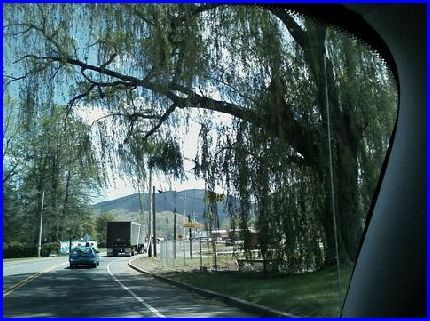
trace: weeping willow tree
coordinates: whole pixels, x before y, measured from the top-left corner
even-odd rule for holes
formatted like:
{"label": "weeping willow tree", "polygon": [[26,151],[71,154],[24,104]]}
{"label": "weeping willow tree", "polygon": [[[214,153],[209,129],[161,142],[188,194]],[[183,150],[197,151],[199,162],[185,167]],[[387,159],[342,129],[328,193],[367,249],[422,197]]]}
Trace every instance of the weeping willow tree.
{"label": "weeping willow tree", "polygon": [[[332,147],[334,158],[336,209],[339,251],[342,261],[354,262],[365,216],[395,117],[396,98],[395,87],[382,61],[356,40],[322,25],[275,7],[218,5],[70,5],[5,5],[5,87],[9,92],[30,91],[39,101],[53,99],[67,106],[68,115],[91,109],[105,113],[93,125],[98,131],[97,145],[104,168],[113,167],[142,180],[148,168],[155,166],[167,174],[181,177],[182,159],[178,132],[189,125],[190,110],[201,111],[201,141],[196,159],[196,173],[205,179],[210,190],[220,183],[226,187],[228,194],[241,197],[240,208],[230,207],[232,223],[241,229],[246,246],[251,227],[258,229],[262,254],[289,271],[312,270],[335,262],[334,226],[329,196],[326,97],[332,121]],[[232,123],[219,126],[214,120],[215,112],[231,115]],[[210,226],[217,225],[214,208],[206,214]],[[24,112],[30,119],[36,111],[24,107]],[[43,87],[48,83],[55,88],[48,94]],[[40,86],[30,86],[35,79]]]}

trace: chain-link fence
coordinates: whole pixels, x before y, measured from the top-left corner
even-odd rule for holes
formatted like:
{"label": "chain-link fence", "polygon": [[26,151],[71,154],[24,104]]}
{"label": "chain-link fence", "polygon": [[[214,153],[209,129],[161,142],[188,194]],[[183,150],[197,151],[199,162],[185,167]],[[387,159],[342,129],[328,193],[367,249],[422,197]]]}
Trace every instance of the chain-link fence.
{"label": "chain-link fence", "polygon": [[175,242],[171,240],[160,241],[159,247],[159,258],[161,266],[166,269],[183,270],[193,270],[208,271],[212,270],[221,271],[238,271],[238,266],[237,259],[243,256],[240,244],[234,244],[223,241],[215,241],[210,238],[204,237],[200,237],[189,240],[178,240]]}

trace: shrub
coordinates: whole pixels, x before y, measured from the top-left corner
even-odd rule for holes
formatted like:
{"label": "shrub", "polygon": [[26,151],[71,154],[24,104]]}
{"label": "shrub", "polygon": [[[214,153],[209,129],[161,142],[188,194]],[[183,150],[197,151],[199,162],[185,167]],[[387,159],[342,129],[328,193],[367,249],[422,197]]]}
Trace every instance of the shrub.
{"label": "shrub", "polygon": [[37,252],[37,247],[33,245],[26,244],[18,241],[9,241],[11,242],[3,243],[3,256],[4,258],[8,258],[27,257],[36,256]]}
{"label": "shrub", "polygon": [[42,244],[41,252],[41,256],[49,256],[52,254],[56,254],[58,255],[60,247],[60,243],[58,242],[50,242]]}

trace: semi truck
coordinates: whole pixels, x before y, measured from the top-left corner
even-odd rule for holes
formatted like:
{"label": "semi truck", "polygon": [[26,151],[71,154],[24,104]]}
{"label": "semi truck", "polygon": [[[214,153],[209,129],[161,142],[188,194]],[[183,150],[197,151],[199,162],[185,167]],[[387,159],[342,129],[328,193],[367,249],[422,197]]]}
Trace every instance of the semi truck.
{"label": "semi truck", "polygon": [[144,237],[144,230],[143,225],[133,222],[107,222],[106,244],[107,252],[107,256],[119,256],[117,255],[133,256],[136,254],[145,252]]}

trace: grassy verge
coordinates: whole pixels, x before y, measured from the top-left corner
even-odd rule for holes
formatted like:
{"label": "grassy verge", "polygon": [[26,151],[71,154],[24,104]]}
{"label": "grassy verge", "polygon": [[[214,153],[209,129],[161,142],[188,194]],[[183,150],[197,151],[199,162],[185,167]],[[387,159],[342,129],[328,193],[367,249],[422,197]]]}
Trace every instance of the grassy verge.
{"label": "grassy verge", "polygon": [[[214,258],[209,256],[207,257],[202,257],[201,263],[199,258],[200,257],[196,256],[192,258],[187,257],[185,260],[183,257],[177,257],[176,259],[162,260],[158,258],[157,263],[161,271],[162,270],[168,268],[172,268],[176,269],[180,271],[182,270],[189,271],[193,270],[195,271],[200,270],[200,263],[202,267],[210,270],[214,268]],[[235,261],[237,261],[230,256],[218,256],[216,264],[220,270],[233,270],[237,268]]]}
{"label": "grassy verge", "polygon": [[[199,287],[212,290],[220,293],[245,299],[245,300],[270,307],[300,316],[321,317],[334,317],[339,315],[341,300],[339,296],[337,277],[337,272],[335,268],[330,268],[319,272],[290,275],[265,275],[261,273],[243,272],[210,272],[206,273],[192,272],[182,272],[162,273],[167,277],[187,283]],[[345,268],[341,271],[342,279],[342,284],[344,288],[348,285],[351,268]]]}

